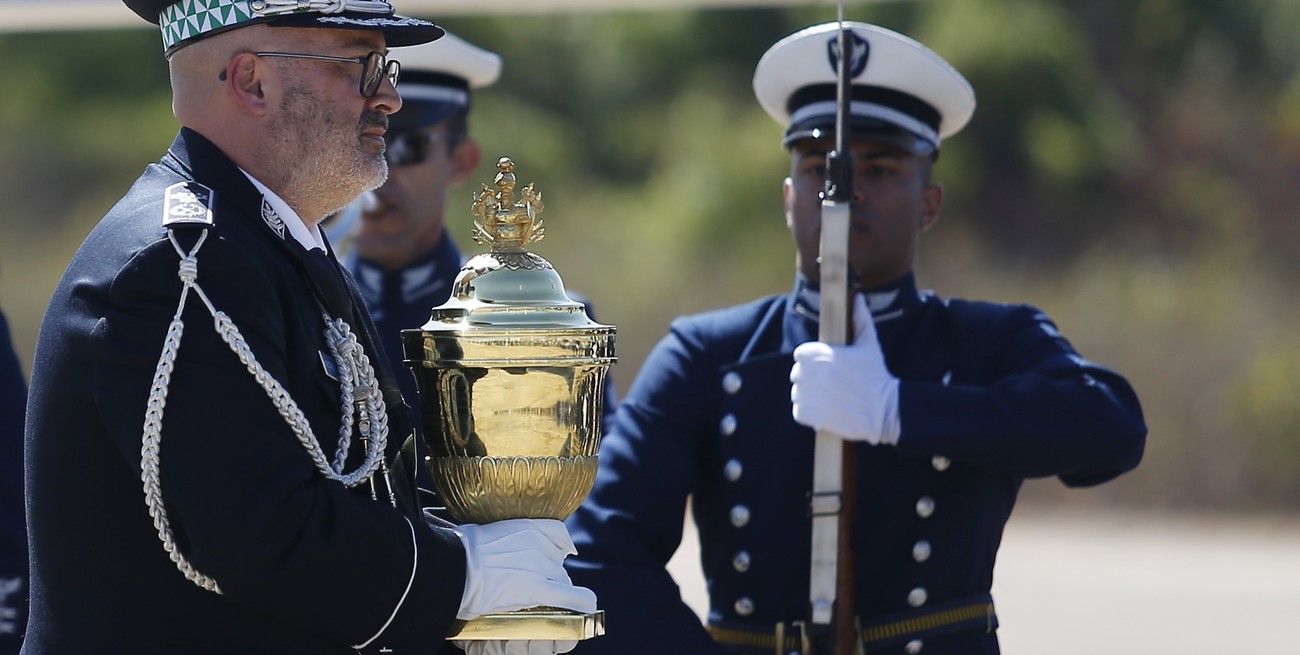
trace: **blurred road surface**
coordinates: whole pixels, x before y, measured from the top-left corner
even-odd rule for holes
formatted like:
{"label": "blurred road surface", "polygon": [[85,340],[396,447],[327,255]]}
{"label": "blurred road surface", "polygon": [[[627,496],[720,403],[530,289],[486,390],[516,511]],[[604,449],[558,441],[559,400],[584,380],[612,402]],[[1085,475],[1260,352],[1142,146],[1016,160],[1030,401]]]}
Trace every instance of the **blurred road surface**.
{"label": "blurred road surface", "polygon": [[[999,556],[993,592],[1001,624],[999,635],[1004,655],[1150,655],[1154,654],[1211,655],[1234,652],[1255,655],[1295,655],[1300,653],[1300,516],[1262,518],[1182,517],[1101,514],[1073,510],[1039,511],[1018,512],[1008,525]],[[706,603],[693,527],[689,522],[682,546],[669,566],[690,606],[703,616]]]}

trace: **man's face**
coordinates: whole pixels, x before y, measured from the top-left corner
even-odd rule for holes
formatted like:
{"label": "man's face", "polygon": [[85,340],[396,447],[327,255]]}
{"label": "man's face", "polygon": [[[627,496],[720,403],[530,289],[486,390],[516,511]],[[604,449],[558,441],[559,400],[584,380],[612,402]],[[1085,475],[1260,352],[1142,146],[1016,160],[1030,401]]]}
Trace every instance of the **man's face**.
{"label": "man's face", "polygon": [[[390,83],[384,81],[374,97],[365,98],[357,91],[364,67],[355,63],[280,58],[272,60],[283,71],[279,110],[272,119],[266,153],[285,182],[280,186],[294,196],[312,198],[313,202],[325,203],[328,212],[340,209],[359,194],[382,184],[387,174],[383,136],[387,128],[387,115],[400,108],[400,101]],[[344,30],[313,30],[295,30],[293,52],[345,57],[364,57],[372,51],[385,52],[383,36],[378,33]]]}
{"label": "man's face", "polygon": [[[448,133],[449,123],[443,123],[399,134],[389,134],[390,141],[406,141],[391,147],[424,153],[423,160],[391,164],[387,181],[375,191],[377,202],[363,213],[352,245],[359,255],[391,270],[406,266],[437,246],[443,236],[445,209],[449,189],[465,180],[479,163],[478,144],[461,134]],[[464,203],[455,207],[468,213],[469,196]]]}
{"label": "man's face", "polygon": [[[850,146],[854,172],[850,227],[850,263],[858,273],[861,287],[871,288],[892,282],[911,270],[921,233],[937,220],[943,197],[942,187],[929,181],[930,160],[893,146],[862,139],[852,139]],[[784,185],[786,222],[796,242],[798,268],[809,280],[818,281],[817,261],[820,244],[821,192],[825,186],[827,154],[835,146],[828,140],[805,139],[791,146],[792,170]]]}

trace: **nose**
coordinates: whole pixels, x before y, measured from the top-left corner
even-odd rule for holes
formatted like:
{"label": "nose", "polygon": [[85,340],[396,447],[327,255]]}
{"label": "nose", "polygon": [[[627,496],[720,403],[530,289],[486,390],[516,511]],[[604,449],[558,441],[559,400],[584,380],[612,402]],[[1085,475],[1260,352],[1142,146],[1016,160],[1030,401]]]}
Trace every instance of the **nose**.
{"label": "nose", "polygon": [[370,105],[372,110],[388,115],[397,112],[402,107],[402,100],[394,86],[386,76],[381,82],[376,92],[374,97],[370,98]]}
{"label": "nose", "polygon": [[852,189],[851,202],[852,205],[863,205],[866,203],[868,195],[863,184],[855,184]]}

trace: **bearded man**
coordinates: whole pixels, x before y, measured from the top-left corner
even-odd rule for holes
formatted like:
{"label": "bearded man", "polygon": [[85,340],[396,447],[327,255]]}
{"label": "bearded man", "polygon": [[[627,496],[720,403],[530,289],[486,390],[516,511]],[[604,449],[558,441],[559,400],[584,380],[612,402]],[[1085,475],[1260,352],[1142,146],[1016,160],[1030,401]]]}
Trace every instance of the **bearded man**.
{"label": "bearded man", "polygon": [[593,612],[595,596],[570,584],[560,564],[573,545],[560,521],[507,521],[485,526],[432,526],[415,506],[412,474],[396,456],[411,426],[364,305],[316,224],[386,178],[385,138],[388,116],[399,109],[397,62],[388,58],[388,47],[425,43],[443,34],[433,23],[397,16],[385,0],[313,0],[309,2],[125,0],[134,11],[162,28],[181,134],[86,238],[53,296],[38,340],[26,428],[26,485],[31,542],[31,613],[24,654],[127,653],[138,654],[436,652],[456,620],[543,604]]}

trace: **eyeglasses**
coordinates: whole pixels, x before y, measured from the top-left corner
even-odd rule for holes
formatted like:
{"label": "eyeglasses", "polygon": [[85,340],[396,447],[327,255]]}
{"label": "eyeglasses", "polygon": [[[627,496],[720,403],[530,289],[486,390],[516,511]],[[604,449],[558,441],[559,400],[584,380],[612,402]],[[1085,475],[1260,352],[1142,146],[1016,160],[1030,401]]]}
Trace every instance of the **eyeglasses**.
{"label": "eyeglasses", "polygon": [[430,151],[430,144],[437,142],[444,142],[448,144],[448,148],[452,150],[466,135],[459,132],[450,133],[446,132],[399,132],[395,133],[390,131],[385,136],[386,145],[385,154],[385,159],[390,166],[416,165],[424,162],[428,158]]}
{"label": "eyeglasses", "polygon": [[362,64],[363,70],[359,85],[359,92],[363,97],[370,98],[376,95],[385,76],[395,88],[400,74],[400,63],[395,60],[387,60],[385,54],[378,52],[371,52],[365,57],[359,57],[355,58],[308,54],[279,52],[254,52],[256,56],[269,57],[297,58]]}

